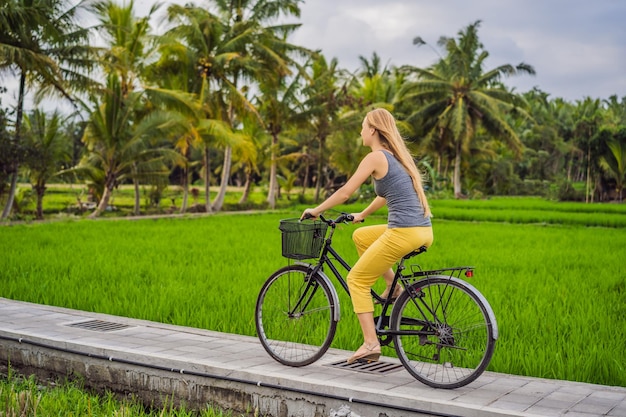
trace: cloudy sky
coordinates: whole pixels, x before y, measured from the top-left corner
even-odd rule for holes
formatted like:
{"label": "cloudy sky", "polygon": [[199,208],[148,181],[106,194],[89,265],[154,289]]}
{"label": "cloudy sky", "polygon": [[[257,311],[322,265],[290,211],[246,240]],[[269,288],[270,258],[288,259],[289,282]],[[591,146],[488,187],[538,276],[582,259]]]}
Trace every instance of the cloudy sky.
{"label": "cloudy sky", "polygon": [[553,96],[573,101],[586,97],[607,98],[612,95],[626,96],[626,1],[622,0],[429,0],[307,0],[302,7],[301,26],[292,41],[314,49],[321,49],[328,58],[336,57],[341,67],[351,70],[359,68],[359,55],[370,59],[374,50],[385,64],[398,65],[430,66],[439,56],[427,45],[416,47],[412,42],[417,35],[437,50],[437,40],[442,36],[456,37],[459,31],[478,20],[482,22],[478,30],[479,37],[490,56],[485,69],[489,69],[505,64],[517,64],[522,62],[534,66],[536,76],[522,75],[508,79],[506,83],[522,93],[536,86]]}
{"label": "cloudy sky", "polygon": [[[306,0],[301,9],[301,18],[288,20],[302,24],[291,40],[295,44],[322,51],[327,58],[338,58],[340,67],[353,71],[360,67],[359,55],[371,60],[374,51],[379,55],[383,64],[400,66],[405,64],[426,67],[434,63],[438,57],[437,42],[441,36],[456,37],[458,32],[480,19],[479,37],[490,56],[485,66],[487,70],[503,64],[517,64],[523,62],[534,67],[536,76],[522,75],[507,79],[506,83],[522,93],[536,86],[554,98],[560,97],[573,102],[587,97],[605,99],[614,94],[621,98],[626,95],[626,1],[620,0],[424,0]],[[155,0],[135,0],[139,15],[145,15]],[[429,44],[417,48],[411,41],[418,35]],[[3,97],[2,104],[9,105],[16,94],[9,93],[10,97]],[[164,0],[165,5],[173,1],[183,4],[190,0]],[[191,0],[202,5],[205,0]],[[11,80],[5,78],[2,82],[12,84]]]}

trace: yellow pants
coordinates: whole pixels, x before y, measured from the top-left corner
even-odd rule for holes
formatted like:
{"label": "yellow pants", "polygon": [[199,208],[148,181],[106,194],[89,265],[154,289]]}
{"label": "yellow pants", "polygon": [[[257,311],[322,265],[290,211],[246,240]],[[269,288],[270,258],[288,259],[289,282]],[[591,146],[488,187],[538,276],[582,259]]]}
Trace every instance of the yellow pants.
{"label": "yellow pants", "polygon": [[355,230],[352,237],[360,257],[347,276],[347,281],[355,313],[374,312],[374,307],[370,290],[380,276],[390,268],[405,255],[425,244],[428,248],[433,242],[432,227],[389,228],[386,224],[361,227]]}

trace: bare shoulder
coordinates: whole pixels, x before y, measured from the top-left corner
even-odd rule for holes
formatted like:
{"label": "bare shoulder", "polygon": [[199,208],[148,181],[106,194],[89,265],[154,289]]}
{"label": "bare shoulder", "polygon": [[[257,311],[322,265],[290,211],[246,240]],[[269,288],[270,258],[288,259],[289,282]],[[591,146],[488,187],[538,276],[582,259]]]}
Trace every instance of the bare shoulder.
{"label": "bare shoulder", "polygon": [[362,164],[366,165],[369,169],[374,178],[378,179],[386,175],[388,168],[388,162],[384,152],[380,151],[374,151],[365,156],[362,162]]}
{"label": "bare shoulder", "polygon": [[377,165],[384,164],[385,167],[387,164],[387,159],[383,151],[374,151],[369,153],[364,157],[363,161],[367,161],[372,164]]}

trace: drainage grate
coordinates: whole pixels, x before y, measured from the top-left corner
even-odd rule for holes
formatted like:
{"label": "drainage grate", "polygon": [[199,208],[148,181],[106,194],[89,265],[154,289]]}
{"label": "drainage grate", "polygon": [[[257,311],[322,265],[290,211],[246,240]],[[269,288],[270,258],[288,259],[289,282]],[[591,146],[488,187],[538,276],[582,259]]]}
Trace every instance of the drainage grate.
{"label": "drainage grate", "polygon": [[335,368],[344,369],[361,372],[371,373],[376,374],[383,375],[403,369],[403,365],[399,364],[380,361],[374,362],[356,362],[349,364],[344,360],[326,365]]}
{"label": "drainage grate", "polygon": [[99,320],[92,320],[88,321],[69,324],[66,326],[71,327],[80,328],[94,331],[107,332],[116,331],[126,329],[132,327],[128,325],[117,323],[108,322]]}

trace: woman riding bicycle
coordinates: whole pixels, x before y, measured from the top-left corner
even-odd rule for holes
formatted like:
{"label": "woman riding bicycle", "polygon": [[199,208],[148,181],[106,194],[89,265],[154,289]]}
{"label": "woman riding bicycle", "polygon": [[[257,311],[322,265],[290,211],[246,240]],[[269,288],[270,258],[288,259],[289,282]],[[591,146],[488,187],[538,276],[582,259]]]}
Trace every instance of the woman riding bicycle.
{"label": "woman riding bicycle", "polygon": [[[395,119],[389,111],[380,108],[369,111],[363,120],[361,134],[363,145],[371,148],[347,183],[317,207],[306,209],[300,218],[317,218],[322,212],[343,203],[371,176],[377,196],[368,207],[359,213],[353,213],[355,223],[360,222],[386,204],[388,208],[388,224],[361,227],[352,234],[360,258],[347,275],[347,279],[354,310],[357,315],[363,334],[364,343],[348,360],[348,364],[360,360],[378,360],[381,352],[373,318],[374,307],[370,291],[379,277],[383,276],[387,284],[387,289],[381,296],[396,298],[400,293],[388,294],[394,276],[392,266],[406,254],[422,246],[429,247],[433,241],[430,209],[423,188],[421,176],[398,130]],[[398,285],[397,290],[403,291]]]}

